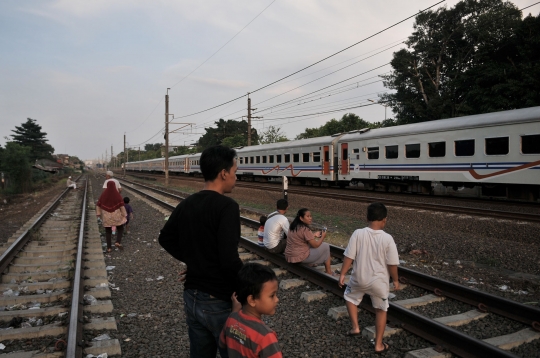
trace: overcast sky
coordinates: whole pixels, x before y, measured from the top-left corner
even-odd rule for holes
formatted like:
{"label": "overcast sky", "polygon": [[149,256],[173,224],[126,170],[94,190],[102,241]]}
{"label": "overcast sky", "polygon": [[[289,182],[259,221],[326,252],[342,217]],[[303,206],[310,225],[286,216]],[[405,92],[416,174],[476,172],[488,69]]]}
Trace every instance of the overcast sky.
{"label": "overcast sky", "polygon": [[[384,29],[438,2],[434,0],[331,1],[239,0],[168,1],[106,0],[45,0],[35,1],[1,0],[0,8],[0,144],[4,145],[13,128],[33,117],[41,125],[56,153],[65,153],[85,159],[100,158],[112,145],[115,153],[122,151],[124,133],[129,146],[163,142],[163,135],[166,89],[170,88],[170,113],[180,117],[204,110],[244,95],[301,69]],[[308,127],[317,127],[348,112],[354,113],[371,122],[384,120],[385,108],[380,104],[332,113],[297,117],[303,115],[367,104],[385,90],[377,75],[389,72],[392,54],[412,31],[413,18],[277,84],[252,94],[252,106],[260,110],[289,101],[290,103],[259,113],[263,120],[254,121],[254,128],[260,131],[271,125],[278,126],[291,139]],[[182,145],[195,142],[209,125],[220,118],[238,119],[248,111],[246,97],[203,113],[173,120],[177,122],[195,124],[170,136],[172,144]],[[299,97],[365,72],[370,72],[320,92],[317,97]],[[299,88],[295,88],[345,66],[352,66]],[[535,0],[514,0],[519,9],[531,4]],[[230,40],[228,44],[187,78],[183,79]],[[458,0],[449,0],[438,6],[452,7]],[[539,14],[540,4],[524,11]],[[171,131],[182,125],[171,124]]]}

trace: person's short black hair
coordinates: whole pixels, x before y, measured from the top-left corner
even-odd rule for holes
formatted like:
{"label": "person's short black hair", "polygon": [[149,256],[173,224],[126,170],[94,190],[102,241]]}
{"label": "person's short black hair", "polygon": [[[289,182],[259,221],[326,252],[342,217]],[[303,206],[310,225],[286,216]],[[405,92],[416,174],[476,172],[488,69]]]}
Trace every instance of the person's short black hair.
{"label": "person's short black hair", "polygon": [[234,164],[234,159],[236,156],[236,150],[220,145],[207,148],[203,151],[200,158],[200,167],[205,181],[211,181],[215,180],[220,172],[224,169],[228,172]]}
{"label": "person's short black hair", "polygon": [[384,204],[376,202],[369,205],[367,209],[367,220],[370,221],[380,221],[387,217],[387,209]]}
{"label": "person's short black hair", "polygon": [[123,200],[125,204],[129,204],[130,200],[129,197],[124,197]]}
{"label": "person's short black hair", "polygon": [[288,201],[284,199],[279,199],[276,205],[278,210],[286,210],[288,207]]}
{"label": "person's short black hair", "polygon": [[246,263],[241,269],[238,274],[239,289],[237,293],[237,300],[244,306],[247,302],[247,298],[251,295],[255,299],[259,298],[264,283],[271,281],[277,280],[277,277],[274,271],[269,267],[256,263]]}
{"label": "person's short black hair", "polygon": [[267,217],[263,215],[261,215],[259,221],[260,221],[260,225],[264,226],[267,220]]}

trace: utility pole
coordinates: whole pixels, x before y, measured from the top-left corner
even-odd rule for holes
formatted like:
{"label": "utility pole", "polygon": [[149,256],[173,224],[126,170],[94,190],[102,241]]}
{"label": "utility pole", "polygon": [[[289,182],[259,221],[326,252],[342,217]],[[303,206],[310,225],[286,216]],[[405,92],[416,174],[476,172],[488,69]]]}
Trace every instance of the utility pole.
{"label": "utility pole", "polygon": [[125,178],[126,172],[127,157],[126,150],[126,134],[124,134],[124,165],[123,168],[124,166],[123,174]]}
{"label": "utility pole", "polygon": [[247,146],[251,146],[251,100],[249,97],[249,92],[248,95],[248,133]]}
{"label": "utility pole", "polygon": [[140,161],[140,145],[138,148],[138,152],[139,156],[138,161]]}
{"label": "utility pole", "polygon": [[115,166],[113,162],[113,147],[111,144],[111,165],[113,168],[113,170]]}
{"label": "utility pole", "polygon": [[105,169],[108,169],[108,165],[107,161],[108,155],[107,149],[106,148],[105,159]]}
{"label": "utility pole", "polygon": [[251,109],[251,100],[249,97],[249,92],[248,94],[248,116],[247,114],[248,122],[248,133],[247,146],[251,146],[251,137],[252,133],[251,120],[252,118],[255,119],[262,118],[264,117],[252,117],[252,115],[251,114],[252,110],[256,110],[256,108]]}
{"label": "utility pole", "polygon": [[169,129],[169,122],[168,118],[169,114],[169,100],[168,91],[171,88],[167,88],[167,90],[165,98],[165,165],[164,169],[165,173],[165,186],[167,187],[169,182],[169,178],[168,167],[169,169],[168,157],[169,137],[168,139]]}

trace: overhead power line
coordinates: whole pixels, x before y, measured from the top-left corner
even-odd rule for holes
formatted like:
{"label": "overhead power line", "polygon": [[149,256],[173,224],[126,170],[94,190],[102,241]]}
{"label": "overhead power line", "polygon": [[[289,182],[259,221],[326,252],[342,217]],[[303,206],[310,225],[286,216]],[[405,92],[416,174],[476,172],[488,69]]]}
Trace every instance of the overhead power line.
{"label": "overhead power line", "polygon": [[[349,49],[394,27],[408,20],[429,9],[446,1],[447,0],[442,0],[429,7],[422,10],[402,20],[359,41],[339,51],[305,67],[293,73],[279,79],[266,85],[252,91],[249,93],[251,94],[259,91],[283,80],[303,71],[316,65]],[[179,119],[189,117],[194,115],[206,112],[237,100],[243,98],[248,95],[246,94],[204,110],[181,116],[175,118]]]}
{"label": "overhead power line", "polygon": [[257,15],[247,24],[230,39],[202,63],[188,74],[181,79],[172,86],[170,87],[171,89],[180,83],[202,66],[214,56],[237,36],[246,28],[256,19],[267,9],[277,0],[274,0],[267,6]]}

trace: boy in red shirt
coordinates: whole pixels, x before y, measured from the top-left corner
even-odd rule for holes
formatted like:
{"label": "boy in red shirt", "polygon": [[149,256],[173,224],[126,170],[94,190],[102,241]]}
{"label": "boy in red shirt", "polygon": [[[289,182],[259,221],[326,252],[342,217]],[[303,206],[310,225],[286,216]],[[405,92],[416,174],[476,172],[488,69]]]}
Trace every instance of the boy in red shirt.
{"label": "boy in red shirt", "polygon": [[276,333],[261,320],[261,315],[274,315],[279,300],[277,296],[278,286],[278,280],[273,270],[265,266],[255,263],[248,263],[243,266],[238,275],[239,283],[238,301],[233,304],[233,310],[226,322],[220,337],[220,349],[227,348],[230,358],[251,357],[281,358],[282,356]]}

